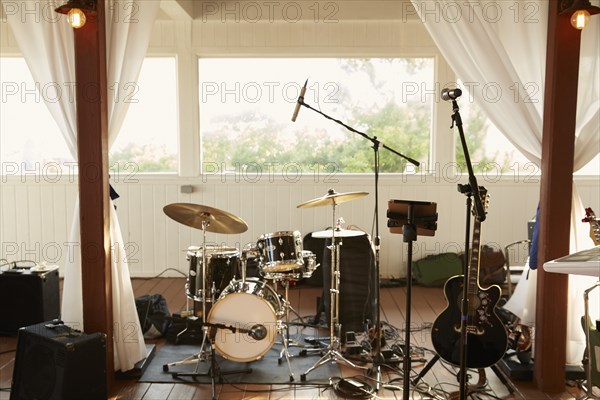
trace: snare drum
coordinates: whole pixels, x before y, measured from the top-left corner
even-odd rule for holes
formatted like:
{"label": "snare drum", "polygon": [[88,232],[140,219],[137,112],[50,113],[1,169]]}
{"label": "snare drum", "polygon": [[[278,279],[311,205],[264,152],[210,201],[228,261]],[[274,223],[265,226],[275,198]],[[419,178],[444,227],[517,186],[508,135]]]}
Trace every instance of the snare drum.
{"label": "snare drum", "polygon": [[290,232],[289,230],[262,235],[257,242],[257,246],[263,261],[260,268],[262,273],[285,272],[303,267],[302,250],[302,239],[299,231]]}
{"label": "snare drum", "polygon": [[[239,268],[239,252],[236,248],[213,247],[207,246],[206,257],[207,266],[206,269],[206,287],[207,291],[204,297],[207,302],[212,302],[213,297],[218,298],[222,292],[235,277]],[[187,256],[190,263],[188,278],[186,285],[186,294],[189,298],[199,302],[203,300],[202,291],[202,275],[203,249],[188,251]]]}
{"label": "snare drum", "polygon": [[[231,282],[221,294],[218,300],[212,307],[208,315],[208,324],[224,325],[228,328],[216,328],[214,343],[215,350],[222,356],[227,359],[239,362],[248,362],[258,360],[268,352],[274,344],[278,332],[280,318],[282,314],[280,298],[275,291],[263,281],[253,278],[248,278],[245,282],[238,280]],[[262,330],[261,340],[254,339],[248,331],[253,329]]]}
{"label": "snare drum", "polygon": [[270,280],[279,281],[287,280],[292,281],[298,281],[304,278],[307,279],[311,277],[313,273],[320,264],[316,264],[316,255],[310,251],[306,250],[302,250],[301,254],[303,261],[303,266],[297,269],[289,271],[283,272],[270,272],[260,271],[262,276],[266,279]]}

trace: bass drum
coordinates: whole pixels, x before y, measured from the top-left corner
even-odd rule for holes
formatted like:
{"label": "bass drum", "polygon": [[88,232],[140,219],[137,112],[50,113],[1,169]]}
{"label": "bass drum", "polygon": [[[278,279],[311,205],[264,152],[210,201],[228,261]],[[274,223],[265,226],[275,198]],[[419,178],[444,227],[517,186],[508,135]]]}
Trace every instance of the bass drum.
{"label": "bass drum", "polygon": [[[226,359],[238,362],[249,362],[261,359],[272,347],[279,331],[280,319],[283,311],[279,297],[275,291],[263,281],[253,278],[247,278],[245,282],[238,280],[232,282],[223,292],[208,314],[208,325],[222,325],[226,327],[217,327],[214,342],[215,350]],[[263,338],[257,340],[250,336],[250,330],[257,330],[261,332],[258,336]]]}

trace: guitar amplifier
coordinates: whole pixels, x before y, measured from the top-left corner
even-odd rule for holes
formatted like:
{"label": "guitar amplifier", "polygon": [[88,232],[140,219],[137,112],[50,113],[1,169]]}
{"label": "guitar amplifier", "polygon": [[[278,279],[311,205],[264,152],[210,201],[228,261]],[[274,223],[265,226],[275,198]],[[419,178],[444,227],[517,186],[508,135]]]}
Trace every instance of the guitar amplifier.
{"label": "guitar amplifier", "polygon": [[15,335],[19,328],[54,319],[59,317],[60,310],[59,295],[59,284],[58,269],[34,272],[29,269],[14,269],[0,272],[0,334]]}
{"label": "guitar amplifier", "polygon": [[106,335],[102,333],[86,334],[72,329],[57,320],[52,322],[38,324],[22,328],[18,331],[18,337],[10,400],[104,400],[108,397],[106,365]]}

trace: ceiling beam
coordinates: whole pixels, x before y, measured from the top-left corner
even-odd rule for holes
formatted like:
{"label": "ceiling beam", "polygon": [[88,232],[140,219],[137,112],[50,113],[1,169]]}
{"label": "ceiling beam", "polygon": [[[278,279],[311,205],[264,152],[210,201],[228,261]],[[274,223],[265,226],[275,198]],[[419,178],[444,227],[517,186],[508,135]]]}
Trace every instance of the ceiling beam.
{"label": "ceiling beam", "polygon": [[161,0],[160,8],[172,19],[176,21],[192,21],[194,14],[194,6],[193,1],[187,0]]}

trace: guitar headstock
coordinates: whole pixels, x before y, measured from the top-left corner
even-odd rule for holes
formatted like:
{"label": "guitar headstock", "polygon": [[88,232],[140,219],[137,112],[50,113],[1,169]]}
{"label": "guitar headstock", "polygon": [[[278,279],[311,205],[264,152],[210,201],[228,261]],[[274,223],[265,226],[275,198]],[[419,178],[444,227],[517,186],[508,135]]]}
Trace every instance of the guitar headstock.
{"label": "guitar headstock", "polygon": [[[486,188],[482,186],[479,186],[479,195],[481,199],[484,210],[487,214],[487,210],[489,206],[490,196]],[[472,215],[476,216],[477,218],[477,211],[475,205],[473,205],[471,209]]]}
{"label": "guitar headstock", "polygon": [[594,211],[591,209],[593,208],[587,207],[589,208],[585,208],[586,215],[585,218],[582,219],[582,222],[591,223],[589,222],[594,222],[596,221],[596,217]]}

